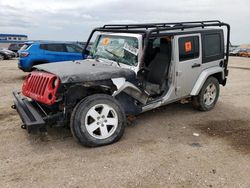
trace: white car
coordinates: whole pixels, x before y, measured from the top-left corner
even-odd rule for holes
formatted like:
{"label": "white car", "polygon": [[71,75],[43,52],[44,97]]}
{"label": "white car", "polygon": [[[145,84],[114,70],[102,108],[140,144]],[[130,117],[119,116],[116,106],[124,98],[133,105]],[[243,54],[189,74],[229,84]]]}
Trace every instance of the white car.
{"label": "white car", "polygon": [[[200,22],[164,23],[147,24],[109,25],[94,29],[90,35],[84,53],[89,56],[86,60],[39,65],[35,66],[35,70],[29,74],[24,83],[22,93],[25,97],[14,91],[15,101],[14,107],[19,113],[23,122],[22,128],[26,129],[30,132],[45,131],[47,126],[70,126],[72,134],[82,145],[91,147],[105,145],[116,142],[122,137],[126,124],[126,115],[137,115],[143,112],[187,98],[191,99],[195,108],[204,111],[213,109],[218,99],[221,85],[225,86],[228,74],[227,68],[229,51],[230,25],[218,21],[204,21]],[[95,32],[99,32],[91,50],[87,50],[89,43]],[[226,27],[227,34],[225,41],[222,27]],[[226,54],[223,50],[226,42]]]}

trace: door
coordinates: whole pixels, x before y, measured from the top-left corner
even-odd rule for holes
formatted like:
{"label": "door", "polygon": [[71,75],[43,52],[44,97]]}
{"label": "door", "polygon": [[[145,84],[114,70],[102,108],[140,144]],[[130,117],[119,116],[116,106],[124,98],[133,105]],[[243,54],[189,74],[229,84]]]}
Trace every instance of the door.
{"label": "door", "polygon": [[175,90],[178,97],[182,97],[190,95],[191,92],[201,72],[202,55],[201,54],[201,35],[199,34],[194,34],[190,35],[182,35],[176,36],[175,44],[176,46],[177,57],[176,62],[177,62],[176,69],[176,86]]}

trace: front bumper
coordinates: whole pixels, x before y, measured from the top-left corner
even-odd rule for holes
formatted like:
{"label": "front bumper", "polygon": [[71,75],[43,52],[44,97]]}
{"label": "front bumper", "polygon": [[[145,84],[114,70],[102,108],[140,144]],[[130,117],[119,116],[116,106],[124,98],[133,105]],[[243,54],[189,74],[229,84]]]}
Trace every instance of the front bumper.
{"label": "front bumper", "polygon": [[38,110],[34,107],[30,101],[25,98],[22,97],[19,92],[13,92],[14,98],[15,96],[14,105],[13,104],[12,108],[16,109],[23,123],[22,128],[26,128],[29,133],[33,133],[39,131],[46,131],[46,123],[41,115]]}

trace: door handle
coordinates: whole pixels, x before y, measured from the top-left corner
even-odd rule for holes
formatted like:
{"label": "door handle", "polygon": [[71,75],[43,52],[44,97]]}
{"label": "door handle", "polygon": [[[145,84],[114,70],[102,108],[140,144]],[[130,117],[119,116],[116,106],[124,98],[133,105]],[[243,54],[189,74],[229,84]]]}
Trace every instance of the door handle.
{"label": "door handle", "polygon": [[192,65],[192,68],[200,67],[202,65],[200,64],[196,63]]}

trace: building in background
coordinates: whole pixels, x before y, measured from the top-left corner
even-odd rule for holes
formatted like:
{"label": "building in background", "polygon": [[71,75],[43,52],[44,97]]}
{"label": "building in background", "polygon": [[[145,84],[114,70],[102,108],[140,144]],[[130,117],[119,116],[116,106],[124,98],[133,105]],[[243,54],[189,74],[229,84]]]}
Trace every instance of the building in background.
{"label": "building in background", "polygon": [[11,43],[22,43],[28,40],[28,36],[27,35],[19,34],[0,34],[0,47],[3,48],[8,48]]}

